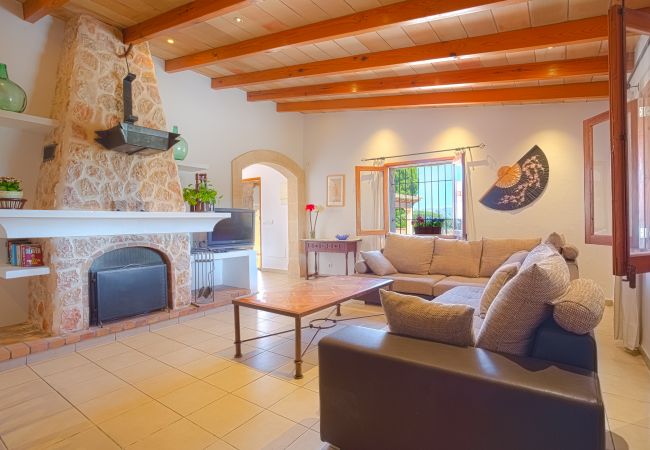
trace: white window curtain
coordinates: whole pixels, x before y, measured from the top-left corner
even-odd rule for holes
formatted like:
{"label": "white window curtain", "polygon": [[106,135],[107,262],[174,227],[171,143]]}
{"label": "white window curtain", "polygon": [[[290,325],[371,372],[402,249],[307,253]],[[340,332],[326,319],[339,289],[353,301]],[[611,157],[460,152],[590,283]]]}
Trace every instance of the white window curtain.
{"label": "white window curtain", "polygon": [[628,283],[622,281],[621,277],[615,277],[614,296],[614,326],[615,340],[621,342],[628,351],[638,351],[640,343],[641,311],[642,287],[638,276],[637,278],[636,289],[631,289]]}

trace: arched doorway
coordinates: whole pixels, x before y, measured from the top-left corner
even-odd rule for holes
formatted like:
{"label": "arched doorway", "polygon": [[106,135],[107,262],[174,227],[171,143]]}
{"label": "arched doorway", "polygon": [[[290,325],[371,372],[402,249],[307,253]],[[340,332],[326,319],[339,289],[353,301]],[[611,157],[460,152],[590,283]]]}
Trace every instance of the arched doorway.
{"label": "arched doorway", "polygon": [[287,178],[288,192],[288,229],[289,233],[288,246],[288,270],[290,275],[297,277],[302,275],[300,240],[304,235],[305,225],[305,215],[303,211],[305,203],[305,177],[303,169],[292,159],[278,152],[267,150],[255,150],[243,154],[233,159],[231,164],[232,174],[232,207],[242,207],[242,172],[244,168],[254,164],[266,165],[278,171]]}

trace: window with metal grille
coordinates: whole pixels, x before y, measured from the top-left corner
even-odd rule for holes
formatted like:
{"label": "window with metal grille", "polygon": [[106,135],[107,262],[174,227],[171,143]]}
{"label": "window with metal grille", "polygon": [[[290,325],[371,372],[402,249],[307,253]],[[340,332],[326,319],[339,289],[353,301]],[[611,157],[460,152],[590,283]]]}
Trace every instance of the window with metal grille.
{"label": "window with metal grille", "polygon": [[458,158],[430,160],[416,163],[392,166],[388,168],[389,180],[389,203],[391,222],[391,232],[402,234],[432,234],[453,235],[461,239],[465,237],[464,216],[464,206],[463,155]]}

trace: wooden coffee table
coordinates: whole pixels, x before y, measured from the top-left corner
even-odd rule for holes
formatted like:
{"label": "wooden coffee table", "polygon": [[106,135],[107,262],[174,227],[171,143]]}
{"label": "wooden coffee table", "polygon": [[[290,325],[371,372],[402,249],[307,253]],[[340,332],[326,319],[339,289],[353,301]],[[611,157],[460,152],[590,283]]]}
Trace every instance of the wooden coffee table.
{"label": "wooden coffee table", "polygon": [[[241,343],[294,331],[295,335],[295,379],[303,378],[302,369],[301,336],[302,325],[301,318],[325,309],[336,306],[336,314],[340,317],[340,306],[342,302],[372,294],[376,294],[380,288],[389,288],[393,283],[391,279],[368,278],[353,276],[336,276],[307,281],[302,281],[285,288],[266,290],[254,295],[233,300],[234,310],[236,357],[241,357]],[[245,307],[277,314],[294,318],[295,322],[294,329],[253,338],[241,341],[240,317],[239,307]]]}

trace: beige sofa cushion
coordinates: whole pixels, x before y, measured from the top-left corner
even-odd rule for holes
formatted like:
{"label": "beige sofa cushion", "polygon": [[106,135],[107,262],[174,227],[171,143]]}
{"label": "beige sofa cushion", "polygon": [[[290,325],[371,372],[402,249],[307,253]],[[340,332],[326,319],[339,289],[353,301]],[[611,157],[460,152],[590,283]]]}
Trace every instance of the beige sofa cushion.
{"label": "beige sofa cushion", "polygon": [[524,250],[529,251],[541,243],[541,239],[489,239],[483,238],[483,248],[480,266],[480,276],[485,277],[490,277],[498,267],[502,265],[513,253]]}
{"label": "beige sofa cushion", "polygon": [[520,267],[520,263],[505,263],[497,269],[490,278],[485,287],[480,299],[479,314],[482,318],[484,318],[490,306],[497,295],[502,288],[509,280],[515,276]]}
{"label": "beige sofa cushion", "polygon": [[555,249],[543,244],[531,251],[516,276],[503,287],[488,310],[485,320],[477,337],[476,346],[492,351],[523,355],[528,355],[537,327],[551,315],[551,303],[566,292],[569,287],[569,270],[561,255]]}
{"label": "beige sofa cushion", "polygon": [[397,271],[395,267],[391,263],[382,253],[381,251],[376,250],[374,251],[364,251],[360,252],[361,256],[365,262],[368,267],[374,274],[382,276],[396,273]]}
{"label": "beige sofa cushion", "polygon": [[475,309],[473,322],[474,336],[478,335],[484,319],[479,316],[479,302],[484,289],[482,287],[472,286],[459,286],[445,292],[445,293],[435,299],[436,303],[468,305]]}
{"label": "beige sofa cushion", "polygon": [[406,274],[401,274],[397,273],[386,277],[395,280],[391,290],[403,293],[432,296],[435,284],[445,277],[442,275],[428,275]]}
{"label": "beige sofa cushion", "polygon": [[419,297],[401,294],[380,289],[380,296],[390,331],[397,334],[444,343],[460,346],[471,346],[473,342],[473,334],[472,325],[474,308],[466,305],[448,305],[427,301]]}
{"label": "beige sofa cushion", "polygon": [[475,278],[473,277],[451,276],[450,277],[446,277],[434,285],[433,295],[437,297],[454,288],[461,286],[467,286],[484,288],[490,278],[479,277]]}
{"label": "beige sofa cushion", "polygon": [[585,279],[572,280],[569,290],[564,295],[553,302],[554,307],[553,314],[554,319],[557,324],[566,330],[578,334],[586,334],[593,330],[600,322],[604,313],[605,303],[605,295],[602,289],[593,280]]}
{"label": "beige sofa cushion", "polygon": [[383,254],[393,265],[399,273],[420,274],[427,274],[431,260],[434,251],[435,239],[431,237],[404,235],[390,233],[386,237],[386,241]]}
{"label": "beige sofa cushion", "polygon": [[437,239],[436,242],[431,263],[429,270],[429,274],[440,274],[453,276],[478,277],[480,266],[482,247],[482,241],[466,241],[446,239]]}

